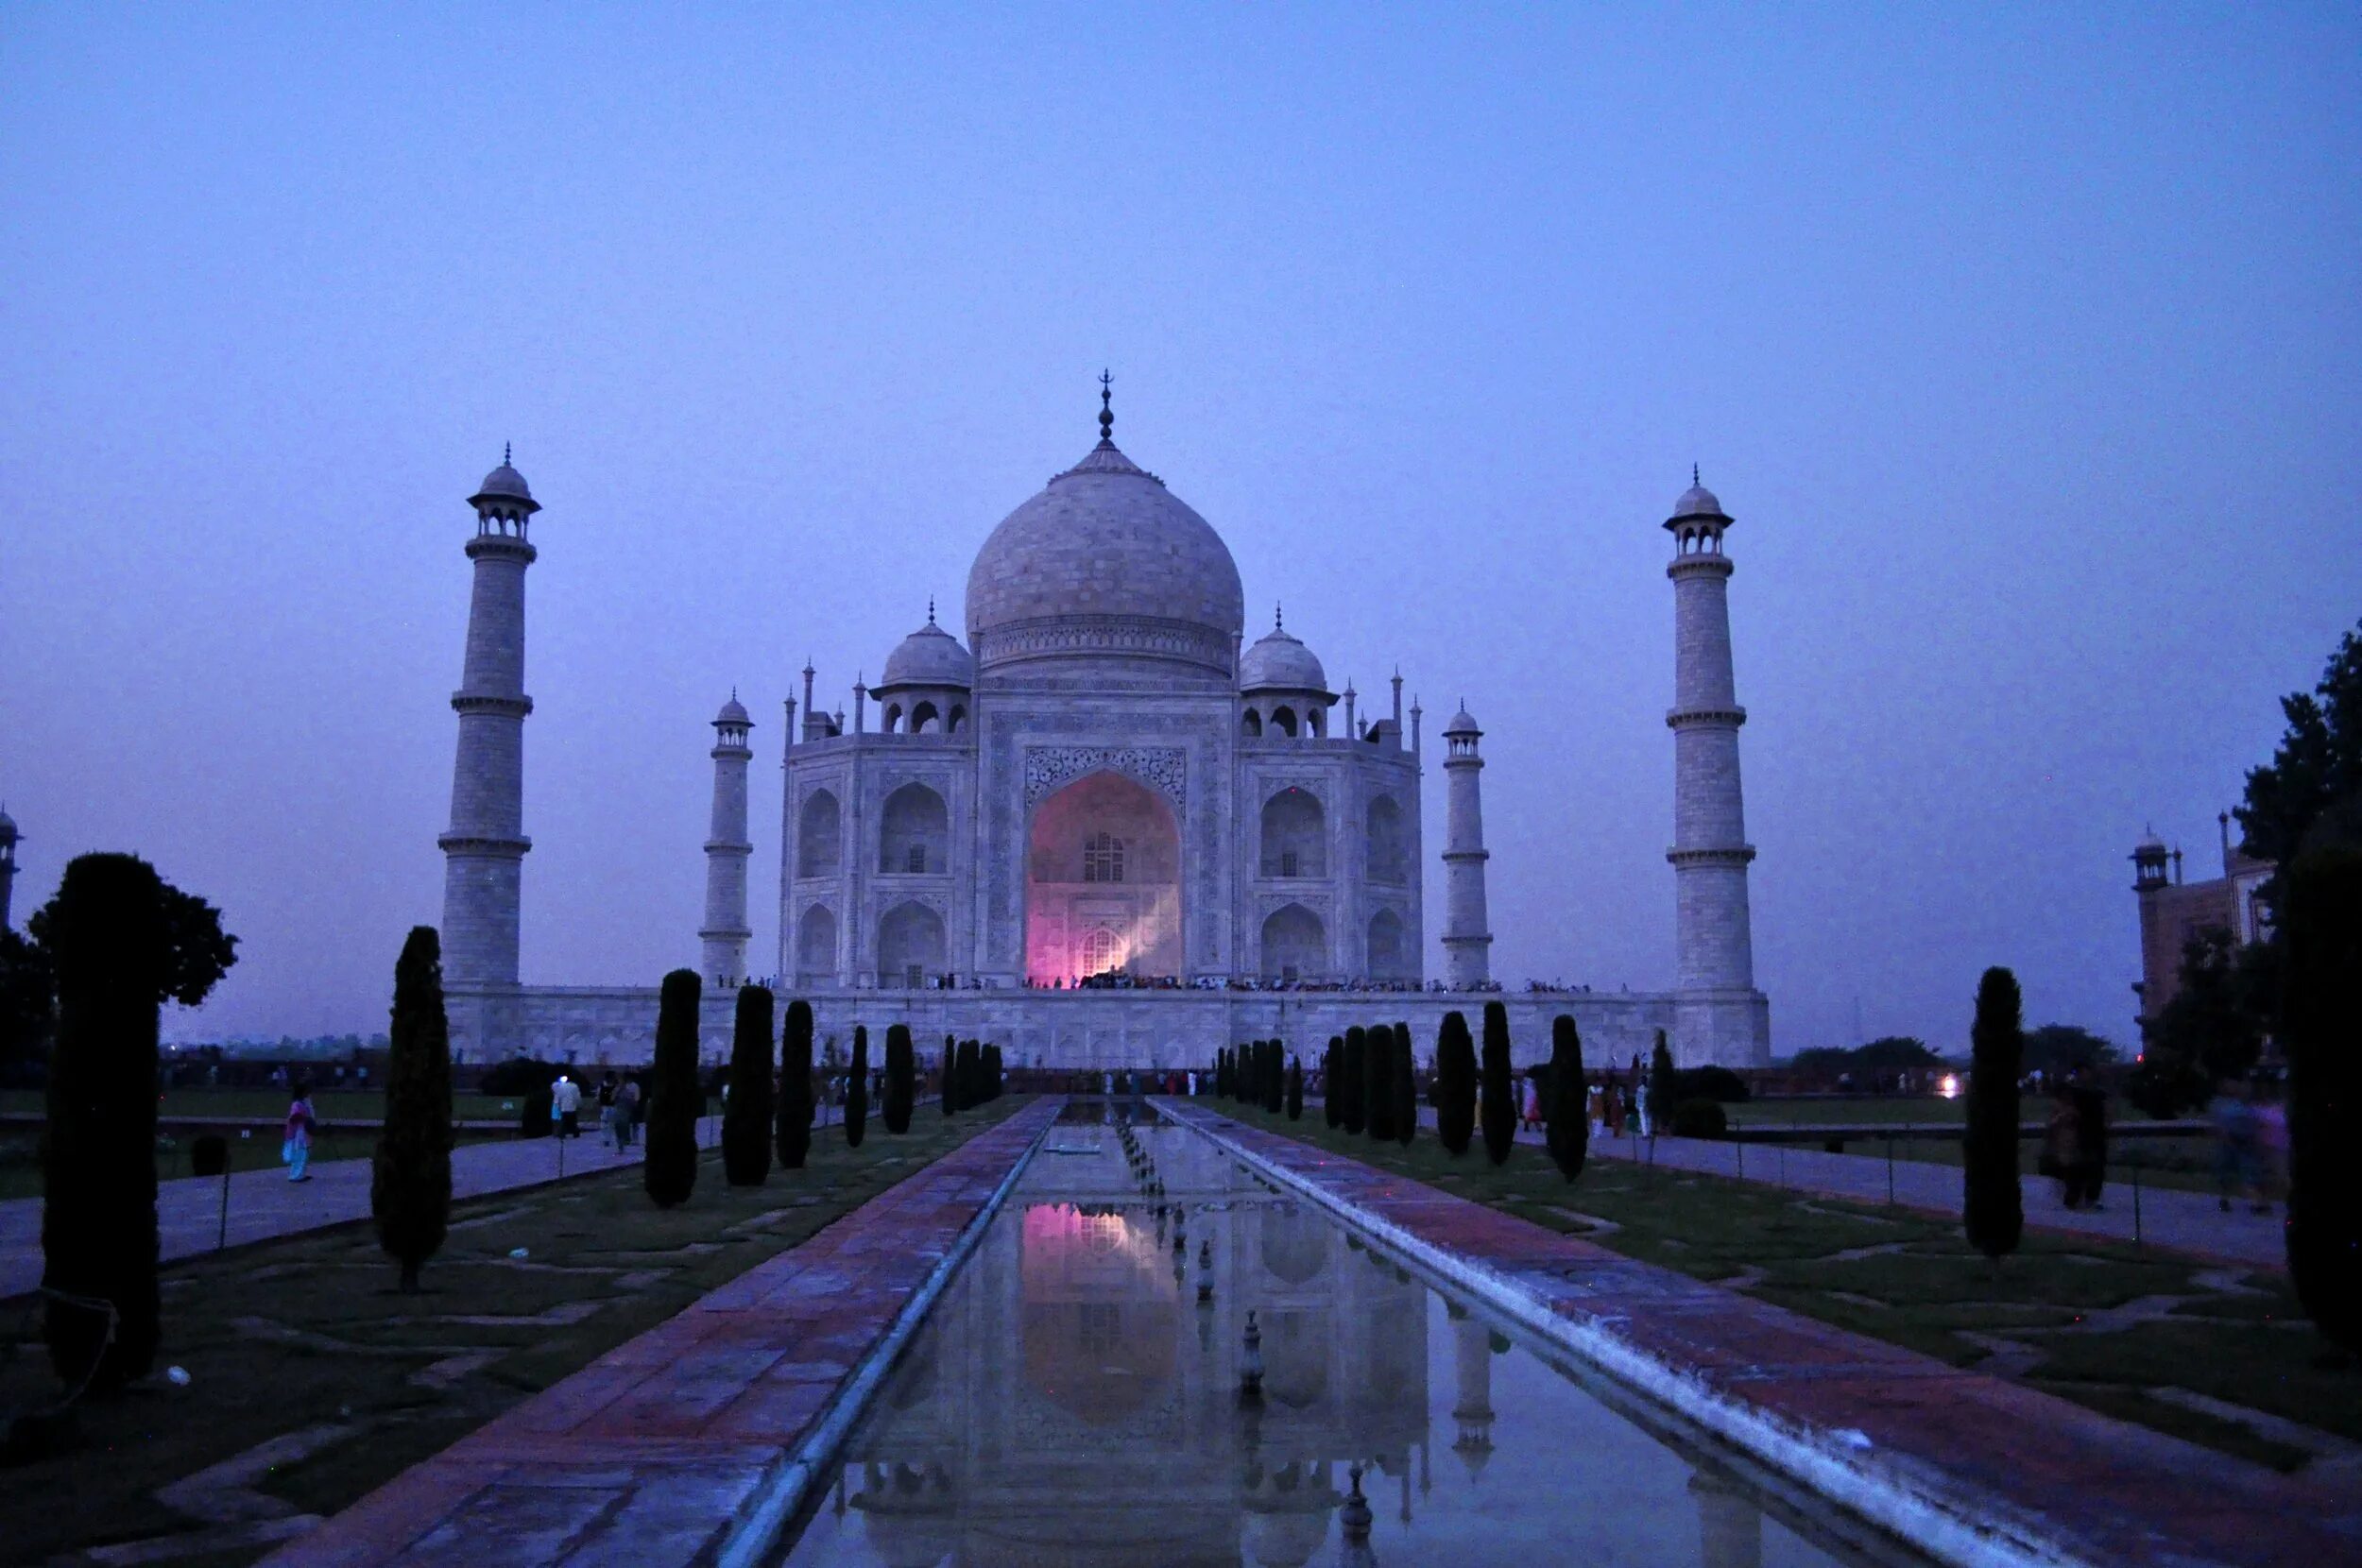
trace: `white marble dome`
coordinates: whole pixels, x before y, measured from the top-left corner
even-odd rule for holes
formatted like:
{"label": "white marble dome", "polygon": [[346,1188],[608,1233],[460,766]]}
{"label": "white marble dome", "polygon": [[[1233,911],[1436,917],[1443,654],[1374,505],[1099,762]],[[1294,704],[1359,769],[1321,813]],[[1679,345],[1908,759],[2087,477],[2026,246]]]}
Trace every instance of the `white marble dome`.
{"label": "white marble dome", "polygon": [[1323,664],[1301,640],[1276,627],[1247,649],[1239,663],[1239,683],[1241,692],[1266,690],[1326,692],[1326,677]]}
{"label": "white marble dome", "polygon": [[886,659],[881,679],[873,690],[883,691],[904,687],[933,687],[967,688],[973,685],[974,661],[967,649],[931,618],[927,624],[909,635]]}
{"label": "white marble dome", "polygon": [[1243,596],[1237,566],[1221,537],[1201,516],[1104,438],[1096,449],[1006,517],[986,539],[972,566],[967,588],[967,638],[980,669],[1023,660],[1113,657],[1173,660],[1228,674],[1243,622]]}

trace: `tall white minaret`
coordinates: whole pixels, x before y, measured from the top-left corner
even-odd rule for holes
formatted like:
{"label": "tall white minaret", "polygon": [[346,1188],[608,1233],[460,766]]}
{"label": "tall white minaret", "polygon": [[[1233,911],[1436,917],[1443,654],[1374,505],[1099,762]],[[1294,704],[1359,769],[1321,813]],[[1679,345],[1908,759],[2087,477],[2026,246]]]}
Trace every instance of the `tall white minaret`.
{"label": "tall white minaret", "polygon": [[1689,1012],[1699,1021],[1683,1057],[1748,1065],[1748,1052],[1718,1023],[1703,1022],[1754,993],[1747,869],[1755,853],[1745,835],[1737,733],[1747,715],[1736,701],[1726,588],[1734,567],[1723,552],[1723,534],[1732,522],[1714,495],[1698,484],[1694,481],[1664,525],[1676,538],[1676,556],[1668,568],[1675,596],[1675,701],[1666,719],[1675,737],[1674,843],[1668,858],[1676,870],[1677,991],[1687,1000],[1719,1004]]}
{"label": "tall white minaret", "polygon": [[9,929],[13,881],[17,869],[16,847],[22,837],[14,821],[4,809],[0,809],[0,930]]}
{"label": "tall white minaret", "polygon": [[1456,989],[1468,989],[1489,980],[1489,934],[1485,878],[1486,851],[1483,844],[1480,777],[1483,764],[1478,748],[1481,731],[1463,705],[1443,731],[1448,750],[1444,766],[1447,780],[1446,846],[1442,857],[1446,866],[1446,928],[1443,937],[1448,983]]}
{"label": "tall white minaret", "polygon": [[522,860],[531,844],[522,831],[522,723],[533,707],[523,690],[525,571],[538,555],[527,537],[527,520],[539,509],[505,449],[503,464],[488,474],[471,500],[478,526],[465,552],[474,566],[462,685],[451,700],[459,719],[450,829],[437,840],[447,858],[441,939],[446,980],[460,984],[513,985],[518,981]]}
{"label": "tall white minaret", "polygon": [[710,754],[714,768],[710,836],[704,846],[708,866],[701,966],[706,983],[724,988],[744,984],[746,947],[751,935],[747,918],[747,863],[753,848],[748,839],[748,789],[750,716],[733,692],[713,722],[718,740]]}

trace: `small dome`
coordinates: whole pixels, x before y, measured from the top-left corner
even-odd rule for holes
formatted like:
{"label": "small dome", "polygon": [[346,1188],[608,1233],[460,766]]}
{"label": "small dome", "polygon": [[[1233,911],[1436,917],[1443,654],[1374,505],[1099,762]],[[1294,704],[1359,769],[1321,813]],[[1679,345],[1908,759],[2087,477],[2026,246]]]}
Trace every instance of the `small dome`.
{"label": "small dome", "polygon": [[751,726],[752,721],[747,709],[741,704],[733,690],[732,695],[720,709],[714,722],[718,725]]}
{"label": "small dome", "polygon": [[881,691],[905,687],[933,687],[972,688],[974,677],[974,660],[958,639],[944,630],[931,618],[928,623],[908,636],[888,656],[881,682],[871,690]]}
{"label": "small dome", "polygon": [[2137,844],[2134,852],[2136,856],[2165,856],[2167,852],[2167,846],[2150,828],[2145,832],[2144,836]]}
{"label": "small dome", "polygon": [[1679,497],[1674,508],[1671,520],[1677,521],[1691,518],[1707,518],[1727,521],[1731,520],[1723,511],[1718,498],[1701,484],[1694,484]]}
{"label": "small dome", "polygon": [[1466,709],[1463,702],[1455,715],[1445,727],[1444,734],[1447,737],[1463,735],[1478,736],[1481,733],[1477,723]]}
{"label": "small dome", "polygon": [[470,498],[473,503],[488,500],[506,500],[531,503],[533,499],[524,477],[512,467],[505,454],[503,463],[487,475],[475,494]]}
{"label": "small dome", "polygon": [[1254,643],[1241,657],[1239,665],[1239,683],[1241,690],[1280,690],[1326,692],[1326,674],[1320,660],[1297,639],[1277,627]]}

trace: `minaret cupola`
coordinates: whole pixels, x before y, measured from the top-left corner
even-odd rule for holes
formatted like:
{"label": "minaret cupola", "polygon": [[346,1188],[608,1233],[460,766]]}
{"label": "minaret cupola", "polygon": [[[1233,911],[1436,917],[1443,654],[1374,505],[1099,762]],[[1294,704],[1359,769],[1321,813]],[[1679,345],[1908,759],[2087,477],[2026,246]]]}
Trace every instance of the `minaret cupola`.
{"label": "minaret cupola", "polygon": [[477,511],[479,536],[505,536],[525,540],[527,520],[540,509],[522,474],[512,467],[510,448],[505,443],[503,463],[488,474],[469,502]]}

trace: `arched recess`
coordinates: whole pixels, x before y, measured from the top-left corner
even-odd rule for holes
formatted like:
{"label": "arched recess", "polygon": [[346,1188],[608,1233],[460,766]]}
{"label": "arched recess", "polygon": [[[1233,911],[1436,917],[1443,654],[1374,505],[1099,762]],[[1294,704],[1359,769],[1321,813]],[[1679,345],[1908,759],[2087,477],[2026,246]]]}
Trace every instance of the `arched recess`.
{"label": "arched recess", "polygon": [[947,725],[947,734],[959,734],[965,730],[967,717],[966,706],[954,705],[950,710]]}
{"label": "arched recess", "polygon": [[1272,727],[1290,738],[1295,738],[1298,733],[1298,724],[1296,714],[1292,707],[1282,705],[1274,708],[1271,717]]}
{"label": "arched recess", "polygon": [[1398,980],[1411,978],[1404,924],[1393,910],[1380,910],[1370,921],[1367,933],[1367,956],[1368,977],[1373,980]]}
{"label": "arched recess", "polygon": [[1260,823],[1260,875],[1265,878],[1320,878],[1327,876],[1325,811],[1318,798],[1307,790],[1292,786],[1272,796],[1262,808]]}
{"label": "arched recess", "polygon": [[1407,850],[1403,813],[1393,796],[1378,795],[1369,802],[1365,816],[1365,841],[1367,874],[1372,881],[1398,884],[1407,879]]}
{"label": "arched recess", "polygon": [[883,733],[892,734],[899,732],[902,717],[902,709],[899,703],[887,706],[883,710],[881,726]]}
{"label": "arched recess", "polygon": [[912,708],[910,716],[910,733],[915,734],[925,734],[936,732],[940,727],[938,711],[933,702],[922,700]]}
{"label": "arched recess", "polygon": [[1161,795],[1124,775],[1102,771],[1078,779],[1044,799],[1036,810],[1029,833],[1026,893],[1026,974],[1036,985],[1067,984],[1111,969],[1137,977],[1179,978],[1183,968],[1181,846],[1176,816]]}
{"label": "arched recess", "polygon": [[815,790],[805,801],[798,817],[797,843],[797,876],[804,878],[834,876],[840,865],[841,813],[837,798],[829,790]]}
{"label": "arched recess", "polygon": [[1251,707],[1244,710],[1241,717],[1241,734],[1247,738],[1259,738],[1263,732],[1262,719],[1258,710]]}
{"label": "arched recess", "polygon": [[916,782],[905,784],[887,796],[881,812],[879,872],[889,874],[941,874],[949,869],[949,816],[943,798],[929,787]]}
{"label": "arched recess", "polygon": [[797,984],[806,986],[834,984],[838,968],[837,921],[827,905],[814,904],[806,910],[798,922],[796,946]]}
{"label": "arched recess", "polygon": [[915,900],[897,905],[880,920],[877,948],[880,985],[922,987],[929,978],[946,972],[948,946],[943,919],[935,911]]}
{"label": "arched recess", "polygon": [[1291,981],[1320,978],[1326,973],[1326,929],[1318,916],[1300,904],[1291,903],[1275,912],[1263,924],[1260,942],[1262,977],[1268,981]]}

